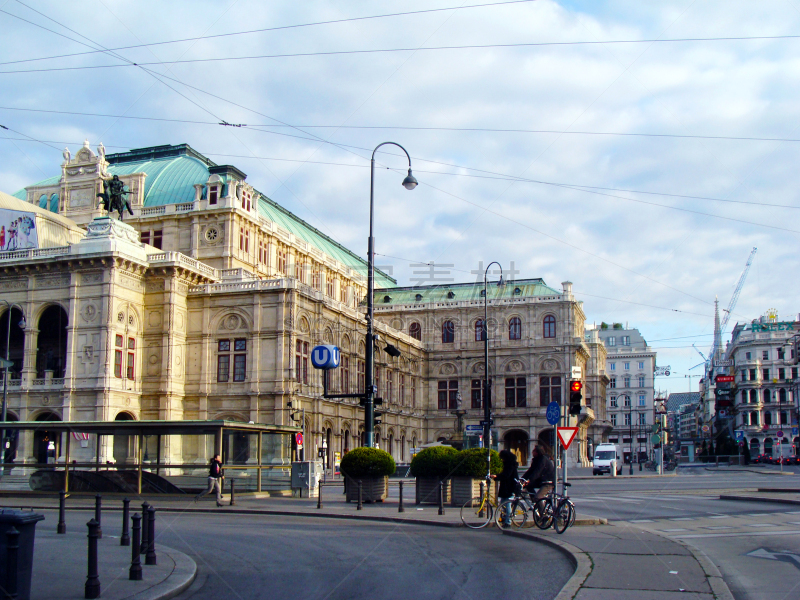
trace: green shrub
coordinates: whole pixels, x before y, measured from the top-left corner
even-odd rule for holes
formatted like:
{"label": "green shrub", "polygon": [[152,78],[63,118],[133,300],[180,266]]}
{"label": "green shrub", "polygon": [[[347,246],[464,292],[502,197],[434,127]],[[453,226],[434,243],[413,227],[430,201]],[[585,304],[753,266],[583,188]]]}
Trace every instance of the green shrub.
{"label": "green shrub", "polygon": [[380,477],[394,474],[396,470],[396,465],[394,460],[388,452],[375,448],[360,447],[352,450],[345,454],[341,461],[340,468],[341,472],[352,478],[367,477]]}
{"label": "green shrub", "polygon": [[410,466],[411,474],[416,477],[445,477],[450,474],[451,464],[451,459],[459,453],[456,449],[450,446],[434,446],[424,449],[416,454],[412,460]]}
{"label": "green shrub", "polygon": [[[483,478],[486,474],[486,449],[482,448],[472,448],[463,450],[459,452],[451,458],[451,475],[456,476],[466,476],[476,478]],[[491,449],[490,468],[491,474],[499,474],[502,470],[502,462],[497,451]]]}

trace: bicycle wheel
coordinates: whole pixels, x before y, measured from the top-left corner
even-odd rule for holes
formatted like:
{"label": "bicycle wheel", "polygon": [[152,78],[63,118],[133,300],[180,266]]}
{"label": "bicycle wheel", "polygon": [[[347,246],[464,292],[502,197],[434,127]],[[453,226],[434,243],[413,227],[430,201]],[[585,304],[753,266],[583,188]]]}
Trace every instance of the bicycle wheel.
{"label": "bicycle wheel", "polygon": [[533,520],[535,525],[539,528],[543,530],[547,529],[553,525],[553,501],[549,498],[545,497],[538,500],[535,504],[533,510]]}
{"label": "bicycle wheel", "polygon": [[465,502],[460,511],[461,520],[467,527],[475,529],[483,528],[491,522],[494,511],[487,498],[480,497],[474,497]]}
{"label": "bicycle wheel", "polygon": [[553,527],[558,534],[563,534],[570,525],[573,518],[574,511],[570,501],[564,501],[558,506],[553,523]]}
{"label": "bicycle wheel", "polygon": [[570,504],[571,508],[571,517],[569,525],[571,527],[575,524],[576,516],[577,512],[574,504],[571,500],[567,499],[567,502]]}
{"label": "bicycle wheel", "polygon": [[524,527],[527,521],[528,517],[525,507],[518,502],[511,500],[507,500],[498,506],[495,515],[495,522],[496,526],[500,527],[504,520],[510,523],[513,528],[520,528]]}

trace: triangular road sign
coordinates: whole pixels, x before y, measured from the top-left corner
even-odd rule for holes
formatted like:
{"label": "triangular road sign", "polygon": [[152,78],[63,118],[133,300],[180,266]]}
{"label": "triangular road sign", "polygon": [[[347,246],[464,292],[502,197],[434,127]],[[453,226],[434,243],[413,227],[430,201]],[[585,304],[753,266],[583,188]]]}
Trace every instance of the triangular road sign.
{"label": "triangular road sign", "polygon": [[560,442],[565,450],[568,449],[572,442],[575,438],[578,431],[578,427],[558,427],[558,437]]}

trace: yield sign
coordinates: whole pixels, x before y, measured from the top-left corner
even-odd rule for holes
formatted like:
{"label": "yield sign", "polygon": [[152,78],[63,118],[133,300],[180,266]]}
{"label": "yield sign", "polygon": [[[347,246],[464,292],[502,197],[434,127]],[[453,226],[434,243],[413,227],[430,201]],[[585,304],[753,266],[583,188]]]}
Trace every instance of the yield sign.
{"label": "yield sign", "polygon": [[568,449],[575,437],[578,431],[578,427],[558,427],[558,437],[564,449]]}

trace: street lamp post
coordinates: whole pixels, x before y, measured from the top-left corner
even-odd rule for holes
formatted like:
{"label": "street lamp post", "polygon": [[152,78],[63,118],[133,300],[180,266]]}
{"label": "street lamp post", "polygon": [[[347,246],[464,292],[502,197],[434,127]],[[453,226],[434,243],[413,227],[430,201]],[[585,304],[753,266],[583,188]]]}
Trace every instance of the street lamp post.
{"label": "street lamp post", "polygon": [[367,302],[367,326],[365,356],[365,389],[364,393],[365,409],[365,445],[370,448],[374,446],[374,399],[376,391],[374,387],[374,268],[374,239],[373,235],[374,213],[374,179],[375,155],[378,149],[385,145],[394,145],[401,149],[407,156],[409,165],[408,174],[401,183],[407,190],[413,190],[418,184],[417,180],[412,176],[410,154],[400,145],[393,142],[385,142],[377,145],[372,154],[371,161],[369,234],[368,243],[368,279]]}
{"label": "street lamp post", "polygon": [[[19,324],[21,328],[25,327],[24,311],[20,305],[3,300],[0,300],[7,308],[7,325],[6,348],[3,383],[2,420],[4,424],[7,420],[7,397],[9,373],[11,364],[10,357],[10,334],[12,310],[16,306],[23,315]],[[0,444],[2,444],[2,449],[0,449],[0,463],[4,463],[0,467],[0,477],[4,475],[6,454],[6,432],[4,425],[0,431]]]}
{"label": "street lamp post", "polygon": [[482,331],[484,346],[484,388],[483,392],[484,424],[483,432],[484,442],[484,446],[487,450],[487,474],[490,462],[490,438],[491,422],[490,418],[491,414],[489,401],[490,401],[489,366],[488,352],[489,348],[488,333],[488,270],[493,265],[497,265],[500,270],[500,278],[498,282],[498,286],[503,285],[502,272],[502,266],[495,261],[487,265],[484,276],[484,317]]}

